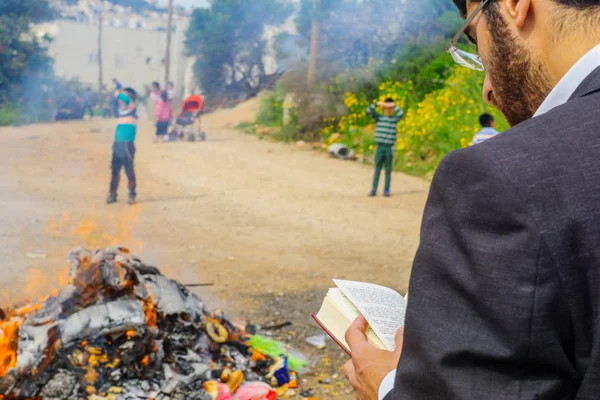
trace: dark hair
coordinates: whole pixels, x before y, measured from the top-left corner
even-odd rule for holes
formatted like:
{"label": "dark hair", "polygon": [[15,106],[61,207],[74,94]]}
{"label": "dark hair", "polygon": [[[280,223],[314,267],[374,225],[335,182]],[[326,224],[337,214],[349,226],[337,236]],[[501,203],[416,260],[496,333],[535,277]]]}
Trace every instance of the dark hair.
{"label": "dark hair", "polygon": [[168,100],[168,95],[167,91],[162,91],[161,94],[161,98],[163,102],[167,102]]}
{"label": "dark hair", "polygon": [[482,127],[491,127],[491,125],[494,120],[493,116],[487,113],[482,115],[479,118],[479,123],[480,123]]}
{"label": "dark hair", "polygon": [[159,82],[154,81],[153,83],[152,81],[152,86],[154,86],[160,88],[160,86]]}
{"label": "dark hair", "polygon": [[387,103],[392,103],[395,101],[391,98],[386,98],[385,101]]}
{"label": "dark hair", "polygon": [[135,90],[129,87],[122,90],[127,93],[127,94],[133,102],[135,102],[137,98],[137,94]]}
{"label": "dark hair", "polygon": [[168,85],[174,86],[174,84],[171,80],[169,83],[168,81]]}
{"label": "dark hair", "polygon": [[[553,0],[554,2],[567,7],[571,7],[575,8],[579,10],[584,10],[596,6],[596,7],[600,6],[600,0]],[[467,13],[467,0],[452,0],[458,9],[463,18],[465,18]],[[473,0],[473,2],[480,2],[477,0]],[[490,3],[494,1],[495,0],[491,0]]]}
{"label": "dark hair", "polygon": [[467,9],[466,4],[467,0],[453,0],[453,1],[455,5],[458,9],[460,13],[460,14],[464,19],[466,16]]}

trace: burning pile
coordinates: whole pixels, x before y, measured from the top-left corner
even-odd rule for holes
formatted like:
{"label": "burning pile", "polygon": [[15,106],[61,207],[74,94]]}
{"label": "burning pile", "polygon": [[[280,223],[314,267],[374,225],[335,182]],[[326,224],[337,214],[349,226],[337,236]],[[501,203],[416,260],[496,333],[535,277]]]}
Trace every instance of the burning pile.
{"label": "burning pile", "polygon": [[274,399],[278,392],[260,381],[270,379],[281,384],[288,382],[287,367],[287,359],[275,360],[251,348],[245,330],[236,326],[223,316],[207,313],[201,300],[182,285],[163,276],[156,268],[147,266],[123,248],[92,251],[78,249],[70,254],[72,282],[57,294],[34,306],[0,310],[0,399],[183,399],[209,400],[214,399]]}

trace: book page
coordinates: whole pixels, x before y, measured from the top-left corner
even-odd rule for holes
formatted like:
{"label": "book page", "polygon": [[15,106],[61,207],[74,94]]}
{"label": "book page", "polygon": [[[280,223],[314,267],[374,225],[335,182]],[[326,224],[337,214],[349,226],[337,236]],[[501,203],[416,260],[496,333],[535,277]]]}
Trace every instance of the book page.
{"label": "book page", "polygon": [[[335,306],[350,323],[344,328],[344,334],[346,330],[355,319],[361,315],[360,311],[348,297],[338,288],[330,288],[326,297],[330,298]],[[370,342],[378,348],[382,349],[386,349],[387,347],[379,338],[370,325],[366,332],[366,334]],[[342,335],[341,339],[345,341]]]}
{"label": "book page", "polygon": [[339,280],[333,280],[338,287],[352,302],[366,318],[370,326],[389,351],[395,350],[395,335],[398,329],[404,325],[404,321],[406,309],[406,300],[399,294],[393,290],[382,286],[368,283]]}
{"label": "book page", "polygon": [[361,313],[351,300],[338,288],[329,288],[327,295],[333,301],[336,306],[340,311],[348,320],[353,321],[359,316],[361,315]]}

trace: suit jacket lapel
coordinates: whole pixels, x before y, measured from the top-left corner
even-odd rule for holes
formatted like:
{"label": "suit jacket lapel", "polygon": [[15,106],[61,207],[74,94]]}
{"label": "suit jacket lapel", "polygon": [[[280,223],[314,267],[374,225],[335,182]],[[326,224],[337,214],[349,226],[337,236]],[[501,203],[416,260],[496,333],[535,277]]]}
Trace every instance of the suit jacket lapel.
{"label": "suit jacket lapel", "polygon": [[569,100],[572,100],[576,98],[584,97],[593,93],[600,91],[600,67],[597,67],[590,75],[589,74],[575,91]]}

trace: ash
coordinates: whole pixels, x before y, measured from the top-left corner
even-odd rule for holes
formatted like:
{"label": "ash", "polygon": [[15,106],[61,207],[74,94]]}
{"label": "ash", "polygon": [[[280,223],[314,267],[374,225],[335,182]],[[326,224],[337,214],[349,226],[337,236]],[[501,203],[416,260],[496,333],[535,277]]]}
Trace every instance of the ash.
{"label": "ash", "polygon": [[[168,279],[155,268],[144,264],[123,247],[92,251],[78,249],[69,254],[69,260],[72,265],[72,283],[61,290],[59,294],[41,303],[39,309],[20,316],[18,334],[15,338],[16,363],[0,380],[0,398],[13,399],[33,398],[54,399],[186,399],[209,400],[213,398],[202,388],[205,382],[219,378],[224,369],[243,372],[245,380],[261,380],[274,361],[268,358],[253,362],[246,335],[223,315],[215,315],[206,311],[202,301],[178,282]],[[0,322],[18,318],[8,309],[0,312]]]}

